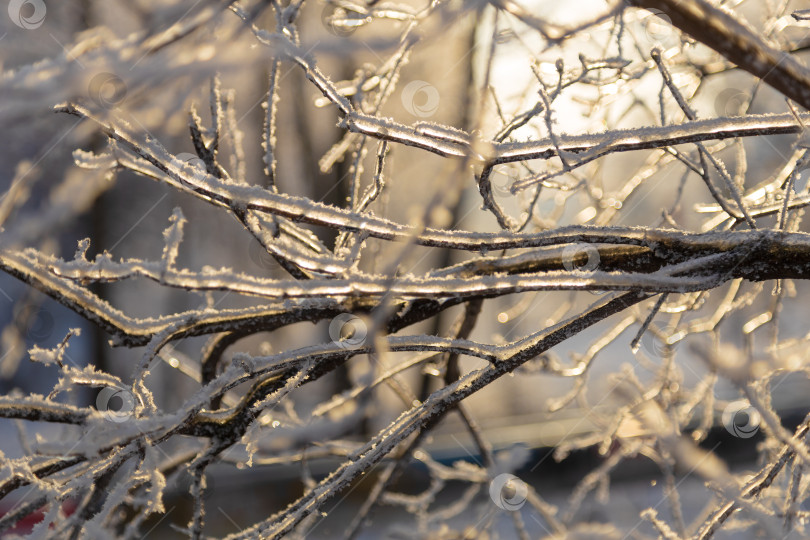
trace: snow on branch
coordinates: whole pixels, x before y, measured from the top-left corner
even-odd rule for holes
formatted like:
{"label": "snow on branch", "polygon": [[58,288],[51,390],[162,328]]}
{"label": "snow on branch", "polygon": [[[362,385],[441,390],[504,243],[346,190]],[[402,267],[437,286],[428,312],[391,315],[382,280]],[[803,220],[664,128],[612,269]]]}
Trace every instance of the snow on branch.
{"label": "snow on branch", "polygon": [[[81,539],[177,534],[192,538],[301,538],[338,530],[344,537],[398,535],[409,538],[486,536],[615,538],[634,535],[702,539],[744,531],[752,537],[807,536],[808,386],[804,295],[810,273],[810,175],[806,127],[810,102],[808,71],[798,58],[807,11],[788,12],[787,6],[723,7],[701,0],[612,0],[597,10],[559,3],[565,18],[510,0],[475,5],[438,0],[416,7],[389,2],[319,1],[141,2],[136,10],[92,1],[60,4],[9,2],[0,109],[9,142],[1,151],[10,165],[0,200],[0,299],[8,302],[0,350],[0,535]],[[628,488],[629,473],[659,502],[625,520],[608,495]],[[758,459],[728,466],[729,449]],[[239,501],[238,521],[226,512]],[[391,519],[375,519],[384,504]]]}

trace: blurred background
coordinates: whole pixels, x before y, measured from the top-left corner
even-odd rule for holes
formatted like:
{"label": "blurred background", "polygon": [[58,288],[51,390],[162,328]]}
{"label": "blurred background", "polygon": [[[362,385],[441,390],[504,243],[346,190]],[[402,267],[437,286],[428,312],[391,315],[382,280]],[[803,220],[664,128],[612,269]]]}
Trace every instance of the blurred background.
{"label": "blurred background", "polygon": [[[241,140],[223,141],[224,158],[252,184],[266,185],[261,137],[271,61],[257,49],[255,36],[227,9],[184,38],[140,58],[132,56],[136,39],[191,20],[216,2],[87,0],[48,1],[43,19],[34,0],[20,4],[21,20],[0,13],[0,58],[3,70],[0,186],[17,200],[4,227],[25,245],[70,259],[82,238],[91,238],[88,259],[106,251],[116,257],[159,258],[172,209],[179,206],[188,220],[177,266],[193,269],[228,267],[254,275],[283,278],[288,275],[234,219],[207,203],[122,169],[113,177],[74,165],[73,150],[102,150],[106,139],[90,124],[51,110],[56,103],[90,95],[109,114],[127,118],[136,129],[150,134],[174,154],[194,153],[187,125],[192,104],[207,123],[212,75],[217,72]],[[774,403],[786,427],[795,428],[807,410],[810,381],[797,369],[807,362],[805,283],[783,283],[776,311],[774,284],[731,283],[708,293],[672,297],[634,352],[629,345],[651,307],[645,304],[594,326],[552,350],[551,355],[568,363],[594,357],[585,378],[562,379],[540,373],[541,358],[465,400],[503,467],[560,507],[584,489],[578,513],[590,522],[611,522],[631,536],[653,533],[638,512],[665,499],[660,470],[645,458],[612,460],[614,448],[578,443],[604,431],[622,402],[618,375],[630,365],[642,384],[656,379],[663,364],[671,367],[671,392],[703,385],[711,374],[688,346],[689,340],[717,339],[732,356],[749,347],[760,373],[797,370],[772,381]],[[534,28],[485,2],[453,2],[439,5],[401,1],[391,8],[410,15],[427,13],[395,89],[375,113],[408,125],[439,123],[495,139],[512,120],[542,104],[540,82],[554,96],[552,124],[558,135],[662,125],[661,104],[669,124],[683,119],[650,58],[650,49],[660,47],[678,85],[700,118],[789,111],[783,98],[649,12],[629,9],[552,47]],[[697,232],[716,225],[718,212],[705,185],[663,150],[610,154],[567,173],[558,159],[497,166],[492,177],[494,197],[506,213],[535,231],[568,224],[673,226]],[[376,144],[357,152],[337,151],[348,139],[336,113],[296,65],[281,62],[277,134],[278,190],[344,207],[358,166],[365,186],[375,170]],[[81,337],[71,339],[67,360],[79,367],[89,364],[126,379],[143,350],[109,346],[110,335],[5,273],[0,278],[0,393],[49,393],[58,380],[57,370],[28,361],[29,348],[58,346],[70,328],[81,328]],[[271,463],[284,446],[283,431],[266,446],[267,467],[243,467],[244,448],[233,448],[233,461],[210,468],[207,534],[228,535],[282,508],[301,493],[308,478],[320,479],[340,462],[332,458]],[[340,89],[371,77],[390,61],[410,20],[357,18],[347,5],[304,1],[298,21],[301,45]],[[457,204],[444,207],[452,228],[493,232],[501,229],[492,213],[485,210],[473,175],[424,150],[392,144],[385,191],[372,210],[400,223],[413,222],[458,174],[465,175]],[[519,294],[488,300],[471,337],[486,343],[511,341],[549,325],[591,304],[599,294],[563,291]],[[242,308],[252,300],[216,292],[200,296],[138,279],[94,286],[93,291],[133,317],[155,317],[208,305]],[[797,137],[784,135],[707,144],[748,192],[771,179],[792,159]],[[741,396],[734,386],[721,378],[710,385],[715,401],[706,426],[697,413],[691,425],[704,431],[699,442],[739,471],[755,466],[762,434],[741,437],[722,423],[724,407]],[[494,505],[486,486],[450,482],[435,500],[438,507],[468,506],[446,514],[449,527],[475,529],[478,522],[494,522],[493,533],[509,539],[514,533],[509,515]],[[808,30],[789,15],[809,2],[725,2],[759,30],[804,61]],[[147,379],[161,409],[173,410],[199,387],[183,370],[198,358],[206,337],[177,341]],[[297,324],[243,339],[228,351],[264,354],[330,340],[329,322]],[[442,465],[482,460],[463,423],[450,414],[423,446]],[[295,409],[303,414],[381,367],[360,356],[296,397]],[[176,538],[192,512],[187,477],[178,473],[167,486],[167,514],[154,519],[147,538]],[[329,504],[308,537],[335,538],[362,504],[372,483],[366,478]],[[607,10],[606,2],[523,0],[520,5],[552,25],[577,25]],[[24,441],[59,438],[62,427],[0,420],[0,449],[7,460],[27,454]],[[381,385],[364,419],[344,437],[358,442],[387,425],[403,410],[400,396]],[[466,260],[471,254],[415,247],[399,265],[400,272],[417,274]],[[695,519],[713,498],[700,479],[685,474],[678,488],[687,520]],[[396,505],[378,508],[361,537],[374,538],[393,523],[407,532],[412,516]],[[370,239],[360,268],[372,273],[389,267],[400,253],[396,246]],[[429,367],[404,372],[401,378],[420,400],[442,384]],[[523,141],[549,138],[549,121],[543,111],[510,132],[506,140]],[[397,487],[403,493],[419,494],[431,481],[424,464],[416,461]],[[444,333],[461,311],[458,307],[405,332]],[[276,25],[271,9],[256,9],[254,24],[271,32]],[[582,480],[594,469],[606,472],[600,489],[582,488]],[[524,520],[530,537],[544,536],[544,525],[527,511]],[[514,182],[545,173],[550,177],[513,194]],[[639,426],[623,425],[620,438],[629,441],[644,434]],[[764,313],[776,313],[754,337],[751,322]],[[25,498],[25,491],[3,500],[0,516]],[[81,405],[97,403],[95,391],[72,396]],[[329,246],[336,240],[333,231],[310,227]],[[481,360],[461,358],[462,372],[481,366]],[[570,85],[554,93],[561,66]],[[392,367],[410,356],[399,353],[387,355]],[[804,170],[796,178],[797,191],[807,191]],[[103,44],[115,43],[114,53],[95,52]],[[577,68],[603,63],[578,76]]]}

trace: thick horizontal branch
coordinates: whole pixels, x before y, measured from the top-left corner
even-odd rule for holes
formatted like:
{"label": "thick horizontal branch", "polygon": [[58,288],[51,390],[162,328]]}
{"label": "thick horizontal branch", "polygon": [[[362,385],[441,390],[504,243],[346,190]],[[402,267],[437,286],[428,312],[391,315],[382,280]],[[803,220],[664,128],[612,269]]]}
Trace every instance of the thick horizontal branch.
{"label": "thick horizontal branch", "polygon": [[[398,315],[388,323],[391,331],[431,316],[465,299],[490,297],[528,290],[555,289],[602,290],[643,287],[652,292],[699,290],[713,287],[726,280],[740,277],[755,281],[780,278],[806,279],[810,274],[810,235],[769,230],[696,233],[660,229],[604,228],[578,226],[529,235],[508,234],[482,235],[507,244],[523,242],[532,245],[591,243],[575,248],[569,262],[572,266],[590,257],[589,250],[599,253],[599,272],[588,274],[576,271],[560,272],[566,261],[559,249],[525,253],[502,259],[483,257],[429,274],[427,278],[399,277],[395,279],[361,275],[339,280],[279,281],[242,276],[211,277],[173,271],[161,274],[145,265],[134,269],[132,263],[121,263],[130,275],[144,275],[159,282],[192,290],[220,289],[274,298],[308,298],[301,305],[287,299],[280,304],[239,309],[199,310],[164,317],[139,319],[126,316],[78,283],[105,277],[105,270],[93,267],[71,271],[69,263],[53,265],[50,272],[32,252],[0,251],[0,269],[25,281],[116,336],[125,345],[145,345],[154,336],[173,327],[171,339],[227,331],[247,333],[270,330],[300,321],[318,321],[351,311],[371,311],[379,302],[374,297],[389,294],[415,298],[424,297],[420,304],[402,304]],[[693,261],[686,278],[667,273]],[[709,266],[700,262],[703,258],[731,253],[736,255],[710,261]],[[114,263],[109,262],[107,279],[117,276]],[[444,304],[432,300],[439,297],[449,298]],[[341,301],[326,297],[345,296]],[[407,305],[418,309],[402,311]],[[645,275],[663,270],[663,274]]]}
{"label": "thick horizontal branch", "polygon": [[[345,299],[341,301],[331,298],[302,301],[286,300],[273,304],[234,309],[211,309],[195,310],[154,318],[135,318],[127,315],[96,296],[91,291],[70,279],[53,274],[38,264],[36,259],[20,252],[0,250],[0,269],[28,284],[97,325],[115,337],[115,344],[129,346],[145,346],[156,336],[172,328],[174,333],[166,339],[175,339],[231,331],[245,335],[272,330],[299,322],[316,322],[334,317],[342,313],[368,313],[379,305],[379,299],[367,298]],[[460,298],[452,298],[441,302],[431,299],[400,303],[395,306],[396,315],[388,321],[387,331],[394,332],[431,317],[461,302]]]}
{"label": "thick horizontal branch", "polygon": [[52,401],[35,396],[17,398],[5,396],[0,396],[0,417],[7,418],[13,418],[41,422],[53,422],[80,425],[84,424],[94,411]]}
{"label": "thick horizontal branch", "polygon": [[[197,272],[169,267],[164,261],[152,262],[133,259],[117,262],[103,256],[92,263],[82,258],[67,262],[28,250],[29,268],[46,268],[54,275],[81,283],[108,282],[144,276],[160,284],[195,291],[218,290],[273,299],[304,298],[320,298],[325,302],[334,297],[367,298],[386,295],[404,298],[490,297],[530,290],[582,289],[593,290],[644,290],[652,292],[684,292],[713,287],[717,284],[705,276],[724,276],[722,280],[740,277],[755,281],[773,278],[807,278],[810,267],[810,235],[777,231],[740,231],[691,234],[668,230],[646,230],[646,238],[627,233],[627,229],[571,227],[584,232],[583,237],[603,242],[599,244],[568,243],[569,237],[565,235],[545,237],[566,242],[566,246],[556,246],[505,257],[484,257],[432,272],[425,276],[402,275],[393,278],[354,271],[341,279],[279,280],[252,276],[226,269]],[[678,271],[678,266],[692,261],[687,273]],[[596,263],[583,272],[578,265],[592,262]],[[723,262],[710,256],[728,255]]]}
{"label": "thick horizontal branch", "polygon": [[[493,165],[537,159],[548,159],[559,155],[558,151],[574,153],[592,152],[602,154],[667,147],[679,144],[743,137],[801,133],[803,129],[792,114],[769,114],[700,120],[671,125],[606,131],[601,133],[577,135],[557,134],[554,142],[550,137],[536,141],[499,143],[485,140],[476,142],[465,132],[439,126],[407,126],[393,121],[353,112],[345,123],[349,129],[372,137],[422,149],[441,156],[464,158],[472,155],[473,143],[480,154],[481,160]],[[802,120],[810,120],[810,114],[802,114]]]}
{"label": "thick horizontal branch", "polygon": [[647,290],[655,292],[690,292],[715,285],[703,277],[722,268],[708,268],[694,277],[669,276],[664,273],[652,275],[635,272],[618,272],[564,270],[562,258],[558,254],[559,268],[541,273],[501,275],[479,275],[460,277],[452,275],[427,277],[401,276],[393,278],[356,273],[342,279],[280,280],[255,277],[227,270],[205,273],[198,273],[186,270],[163,269],[159,263],[136,262],[113,263],[107,260],[102,267],[91,264],[78,268],[52,262],[47,266],[55,274],[84,283],[95,281],[107,282],[136,277],[145,277],[163,285],[193,291],[227,291],[239,294],[278,300],[289,299],[307,299],[352,298],[365,299],[386,296],[408,299],[423,298],[469,298],[492,297],[526,291],[551,290]]}

